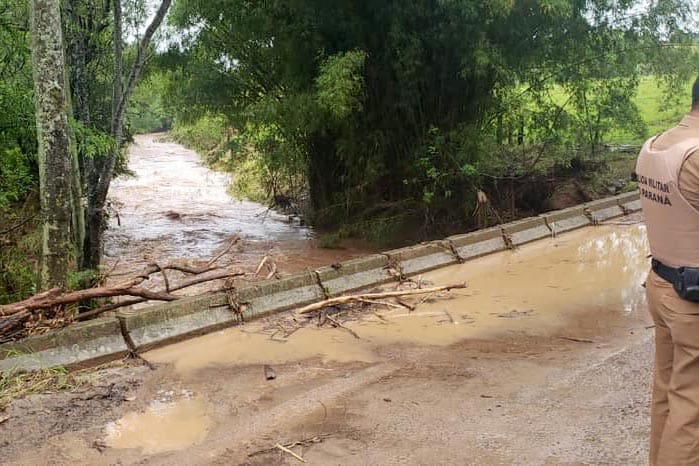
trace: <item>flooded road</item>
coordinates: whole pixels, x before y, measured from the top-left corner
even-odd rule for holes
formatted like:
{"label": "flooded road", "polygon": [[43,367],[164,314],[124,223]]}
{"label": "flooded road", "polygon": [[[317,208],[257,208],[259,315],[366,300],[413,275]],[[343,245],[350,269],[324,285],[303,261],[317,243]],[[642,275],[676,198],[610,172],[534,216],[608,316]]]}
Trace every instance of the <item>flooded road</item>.
{"label": "flooded road", "polygon": [[[334,328],[289,312],[145,353],[158,370],[131,365],[106,374],[95,392],[44,398],[11,408],[4,453],[10,464],[33,464],[48,456],[57,464],[82,464],[291,465],[301,461],[286,449],[313,465],[421,464],[496,465],[646,464],[653,333],[642,286],[648,269],[645,229],[636,222],[588,228],[422,275],[423,284],[445,285],[466,281],[468,289],[405,301],[418,307],[412,312],[393,306],[368,306],[353,315],[337,316],[344,326]],[[266,378],[266,364],[275,370],[275,379]]]}
{"label": "flooded road", "polygon": [[[642,287],[648,268],[646,230],[641,224],[626,227],[610,226],[587,229],[549,241],[538,242],[516,252],[495,254],[457,266],[448,267],[425,274],[421,279],[425,284],[444,285],[466,283],[468,288],[438,295],[421,303],[415,311],[393,307],[380,309],[379,315],[368,313],[360,319],[350,320],[343,324],[362,338],[357,338],[343,329],[303,327],[287,339],[271,338],[280,328],[263,331],[264,325],[257,323],[227,330],[153,351],[147,357],[154,362],[172,364],[176,371],[186,376],[206,368],[226,365],[279,364],[319,357],[325,362],[377,362],[380,348],[392,345],[448,346],[470,338],[482,338],[500,334],[504,327],[514,327],[523,332],[558,332],[560,337],[580,337],[603,321],[607,331],[616,326],[624,327],[634,311],[645,305],[645,294]],[[277,317],[285,328],[295,328],[293,317],[286,322]],[[577,322],[574,328],[565,328],[571,320]],[[422,302],[423,298],[419,297],[404,301]]]}
{"label": "flooded road", "polygon": [[226,248],[234,237],[242,239],[233,252],[222,261],[223,265],[247,270],[254,269],[265,255],[269,255],[277,264],[281,273],[293,272],[358,256],[365,251],[359,249],[327,250],[318,247],[312,230],[257,203],[233,199],[227,192],[231,182],[230,175],[210,170],[202,163],[198,154],[175,143],[166,141],[163,134],[138,135],[129,149],[129,168],[135,176],[117,178],[112,184],[109,195],[112,213],[105,237],[105,253],[104,262],[107,269],[116,267],[116,274],[138,271],[153,260],[162,264],[177,260],[207,260]]}

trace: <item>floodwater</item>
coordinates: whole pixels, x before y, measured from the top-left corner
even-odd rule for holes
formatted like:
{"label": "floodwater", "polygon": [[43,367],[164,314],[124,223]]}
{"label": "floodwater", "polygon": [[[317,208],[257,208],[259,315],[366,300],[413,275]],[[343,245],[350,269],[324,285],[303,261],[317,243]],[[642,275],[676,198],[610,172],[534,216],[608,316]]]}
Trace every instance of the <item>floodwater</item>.
{"label": "floodwater", "polygon": [[297,271],[357,256],[364,252],[360,249],[326,250],[317,247],[312,230],[285,216],[277,213],[260,204],[232,198],[227,191],[232,180],[228,174],[212,171],[201,162],[198,154],[175,143],[165,141],[162,134],[137,135],[129,150],[129,168],[135,176],[118,178],[112,183],[109,196],[111,214],[105,238],[105,264],[107,269],[113,268],[122,273],[131,273],[152,262],[165,263],[176,260],[208,260],[226,248],[234,238],[239,237],[241,241],[220,264],[227,266],[236,266],[244,270],[254,270],[264,256],[269,255],[279,267],[279,272]]}
{"label": "floodwater", "polygon": [[210,419],[206,416],[207,404],[200,399],[186,397],[177,401],[153,401],[144,412],[132,412],[127,414],[122,418],[107,425],[105,443],[109,446],[117,449],[134,448],[141,448],[143,453],[149,455],[163,452],[180,450],[191,446],[204,440],[210,426]]}
{"label": "floodwater", "polygon": [[[351,361],[371,362],[376,359],[376,349],[390,344],[448,345],[470,338],[494,337],[505,324],[531,334],[558,332],[562,338],[574,338],[587,327],[599,327],[600,321],[609,326],[619,325],[625,316],[646,302],[642,286],[648,269],[648,249],[644,226],[638,225],[615,225],[589,228],[526,246],[517,251],[500,253],[463,264],[431,272],[421,277],[422,283],[440,285],[466,283],[468,288],[434,296],[418,306],[415,312],[392,308],[376,308],[362,319],[345,322],[345,326],[355,331],[359,340],[344,329],[306,327],[281,340],[263,331],[263,323],[227,330],[150,352],[146,358],[157,363],[172,363],[177,372],[189,376],[202,368],[224,365],[274,364],[319,357],[324,361],[346,362]],[[419,297],[406,301],[416,303],[424,299]],[[565,324],[575,320],[575,327]]]}

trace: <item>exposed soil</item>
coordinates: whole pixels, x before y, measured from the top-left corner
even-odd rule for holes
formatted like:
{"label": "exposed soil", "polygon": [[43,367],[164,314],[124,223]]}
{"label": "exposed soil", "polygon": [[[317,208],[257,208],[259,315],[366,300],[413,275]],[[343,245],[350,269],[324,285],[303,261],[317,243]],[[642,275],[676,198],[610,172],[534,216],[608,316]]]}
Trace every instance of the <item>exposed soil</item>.
{"label": "exposed soil", "polygon": [[[84,392],[37,396],[16,402],[8,410],[9,419],[0,425],[0,456],[9,464],[248,464],[252,465],[297,464],[300,460],[274,446],[286,445],[309,464],[467,464],[472,465],[645,464],[652,339],[642,285],[647,267],[644,231],[636,224],[591,228],[424,275],[423,281],[441,285],[464,280],[470,285],[466,291],[430,298],[411,313],[395,308],[368,308],[362,318],[338,317],[361,338],[357,339],[343,328],[317,328],[312,322],[288,336],[281,335],[272,328],[293,329],[294,321],[290,313],[156,350],[143,355],[157,366],[156,371],[130,366],[101,372],[96,386]],[[267,380],[264,365],[271,365],[277,378]]]}

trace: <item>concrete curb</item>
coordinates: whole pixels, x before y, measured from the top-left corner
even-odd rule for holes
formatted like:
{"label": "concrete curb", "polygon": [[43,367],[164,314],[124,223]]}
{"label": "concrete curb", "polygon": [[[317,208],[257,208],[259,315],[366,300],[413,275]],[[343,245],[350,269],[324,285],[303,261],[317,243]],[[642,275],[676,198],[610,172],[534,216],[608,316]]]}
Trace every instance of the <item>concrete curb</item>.
{"label": "concrete curb", "polygon": [[586,215],[584,207],[579,206],[540,215],[542,216],[553,235],[555,235],[591,225],[592,223],[588,215]]}
{"label": "concrete curb", "polygon": [[364,257],[275,280],[251,283],[230,292],[188,298],[139,310],[123,310],[115,315],[73,325],[46,335],[27,338],[19,342],[0,345],[0,371],[21,370],[27,371],[56,366],[74,367],[97,364],[122,357],[130,351],[126,341],[130,338],[135,350],[142,351],[236,325],[267,315],[303,306],[329,297],[333,297],[455,264],[605,221],[641,210],[638,192],[613,197],[466,234]]}
{"label": "concrete curb", "polygon": [[450,244],[455,254],[460,261],[464,261],[477,258],[485,255],[505,250],[507,248],[501,227],[494,227],[466,234],[449,237],[446,241]]}
{"label": "concrete curb", "polygon": [[102,317],[97,319],[72,325],[44,335],[30,337],[15,343],[11,343],[0,345],[0,372],[19,370],[26,371],[32,371],[44,368],[60,366],[67,367],[77,367],[95,365],[122,357],[127,354],[128,349],[120,331],[119,321],[113,317]]}
{"label": "concrete curb", "polygon": [[128,332],[136,348],[141,351],[206,333],[237,324],[239,320],[238,316],[230,310],[228,303],[228,297],[225,292],[197,297],[187,298],[170,303],[160,304],[138,310],[122,310],[117,313],[117,317],[124,325],[124,330]]}
{"label": "concrete curb", "polygon": [[506,242],[509,247],[516,247],[531,242],[551,236],[551,231],[547,225],[545,219],[541,217],[535,217],[509,223],[502,226],[503,234]]}
{"label": "concrete curb", "polygon": [[639,195],[635,192],[620,195],[615,198],[625,215],[641,211],[641,201]]}
{"label": "concrete curb", "polygon": [[613,218],[619,217],[624,215],[624,212],[620,206],[618,198],[614,197],[615,198],[605,199],[584,204],[584,211],[592,223],[595,224],[606,221]]}
{"label": "concrete curb", "polygon": [[390,251],[385,253],[389,261],[389,265],[394,264],[400,271],[401,275],[407,277],[430,271],[439,268],[458,263],[459,259],[455,256],[447,242],[441,241],[432,242]]}
{"label": "concrete curb", "polygon": [[315,272],[324,290],[328,297],[334,297],[368,287],[382,284],[396,279],[389,271],[389,260],[387,255],[371,255],[364,257],[339,263],[333,266],[323,267]]}

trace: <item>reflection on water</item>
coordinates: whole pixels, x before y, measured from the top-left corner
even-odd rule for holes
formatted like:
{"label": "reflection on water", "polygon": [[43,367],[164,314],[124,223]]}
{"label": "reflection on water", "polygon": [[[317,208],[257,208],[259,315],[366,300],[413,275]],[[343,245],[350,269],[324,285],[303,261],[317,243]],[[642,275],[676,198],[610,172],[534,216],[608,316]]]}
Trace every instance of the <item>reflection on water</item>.
{"label": "reflection on water", "polygon": [[[640,304],[645,303],[646,295],[641,291],[641,286],[645,280],[649,269],[649,247],[645,231],[645,226],[640,225],[632,227],[616,229],[603,236],[586,241],[578,248],[579,274],[592,274],[599,284],[596,298],[601,302],[613,300],[616,295],[623,306],[625,312],[630,312]],[[612,286],[617,280],[610,280],[611,274],[627,286]],[[604,283],[610,285],[605,288]]]}

